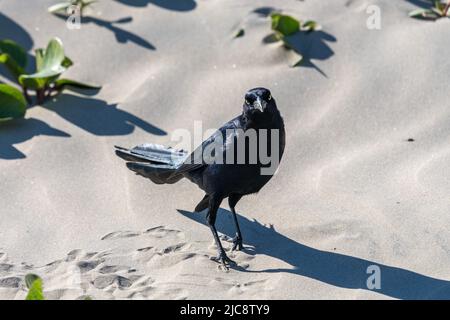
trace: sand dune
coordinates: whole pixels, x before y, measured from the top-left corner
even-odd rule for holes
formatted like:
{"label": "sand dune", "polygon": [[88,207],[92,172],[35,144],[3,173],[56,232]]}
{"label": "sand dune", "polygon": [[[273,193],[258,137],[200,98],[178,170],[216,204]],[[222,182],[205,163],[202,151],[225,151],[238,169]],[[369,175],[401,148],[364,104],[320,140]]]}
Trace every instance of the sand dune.
{"label": "sand dune", "polygon": [[[403,299],[450,298],[449,182],[450,136],[447,80],[450,69],[450,48],[444,44],[450,33],[449,19],[427,22],[408,18],[408,12],[417,7],[416,1],[391,0],[279,1],[200,0],[196,1],[98,1],[80,30],[68,30],[61,19],[45,12],[53,0],[28,2],[25,10],[19,1],[0,1],[0,38],[13,38],[29,51],[44,46],[53,35],[61,38],[68,54],[76,63],[68,75],[73,78],[104,85],[98,96],[88,96],[67,92],[44,106],[32,107],[24,120],[0,124],[0,183],[1,189],[0,252],[0,299],[24,299],[23,275],[33,272],[44,278],[46,296],[51,299],[77,299],[88,295],[96,299],[358,299]],[[145,142],[174,145],[170,133],[179,128],[193,130],[195,120],[203,120],[203,129],[216,128],[239,113],[245,91],[258,85],[270,88],[284,117],[287,131],[287,148],[278,173],[258,195],[245,198],[238,205],[245,246],[244,252],[229,253],[239,266],[226,272],[208,258],[216,253],[210,231],[203,223],[205,214],[190,213],[203,194],[190,182],[158,186],[131,174],[113,153],[113,145],[131,146]],[[317,19],[323,29],[299,40],[309,59],[303,67],[288,67],[295,57],[276,43],[267,44],[262,41],[271,32],[268,19],[253,10],[269,6],[303,19]],[[217,220],[227,250],[231,249],[232,218],[224,201]],[[381,30],[369,30],[366,26],[368,5],[377,5],[381,11]],[[381,269],[381,289],[367,288],[367,267],[375,265]],[[246,28],[244,37],[233,39],[236,30]],[[2,69],[0,79],[8,81]],[[113,23],[122,18],[126,23]]]}

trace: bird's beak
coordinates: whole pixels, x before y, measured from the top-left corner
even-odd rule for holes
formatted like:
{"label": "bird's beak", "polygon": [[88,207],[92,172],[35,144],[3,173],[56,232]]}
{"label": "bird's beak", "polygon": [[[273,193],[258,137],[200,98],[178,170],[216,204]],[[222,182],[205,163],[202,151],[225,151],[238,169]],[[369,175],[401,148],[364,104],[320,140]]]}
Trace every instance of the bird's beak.
{"label": "bird's beak", "polygon": [[265,102],[267,101],[262,101],[258,96],[257,99],[254,101],[253,106],[253,107],[261,112],[263,112],[267,103]]}

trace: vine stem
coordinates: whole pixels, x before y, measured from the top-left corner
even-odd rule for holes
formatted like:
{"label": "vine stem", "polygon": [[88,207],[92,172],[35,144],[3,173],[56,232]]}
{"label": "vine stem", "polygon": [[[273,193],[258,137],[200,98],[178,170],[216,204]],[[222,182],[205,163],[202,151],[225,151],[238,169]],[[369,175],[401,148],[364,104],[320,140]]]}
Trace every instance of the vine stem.
{"label": "vine stem", "polygon": [[448,0],[446,5],[444,9],[444,16],[447,16],[448,12],[450,8],[450,0]]}
{"label": "vine stem", "polygon": [[23,86],[22,88],[23,92],[25,98],[29,105],[30,103],[31,105],[31,101],[32,102],[27,90],[26,87]]}

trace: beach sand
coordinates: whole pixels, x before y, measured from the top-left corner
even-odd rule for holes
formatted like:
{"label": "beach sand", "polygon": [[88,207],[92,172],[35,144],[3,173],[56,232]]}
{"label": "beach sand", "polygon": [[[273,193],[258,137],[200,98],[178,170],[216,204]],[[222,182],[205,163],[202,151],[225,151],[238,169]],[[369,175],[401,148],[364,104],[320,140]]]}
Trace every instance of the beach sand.
{"label": "beach sand", "polygon": [[[448,79],[450,72],[449,19],[427,22],[407,17],[417,1],[390,0],[278,1],[240,0],[98,1],[80,30],[68,30],[63,20],[46,12],[54,0],[24,1],[0,1],[0,38],[13,38],[31,53],[55,36],[62,39],[67,54],[75,63],[67,77],[104,86],[96,96],[67,92],[44,105],[31,108],[23,120],[0,124],[0,299],[23,299],[26,294],[23,278],[29,272],[42,276],[47,299],[75,299],[88,295],[96,299],[406,299],[450,298],[450,197],[450,142]],[[129,147],[146,142],[174,145],[170,134],[180,127],[192,131],[195,121],[203,121],[203,129],[216,128],[240,113],[245,91],[261,85],[270,89],[285,120],[287,135],[286,151],[276,176],[256,195],[245,197],[237,206],[246,250],[229,254],[239,266],[226,272],[208,258],[216,254],[209,228],[204,224],[205,213],[191,213],[204,194],[187,180],[173,185],[156,185],[131,173],[114,153],[113,145]],[[270,32],[270,19],[252,11],[270,6],[303,20],[315,19],[323,28],[302,40],[310,60],[305,66],[290,68],[294,55],[278,43],[266,44],[262,41]],[[230,250],[234,230],[230,211],[225,200],[218,215],[218,227],[226,250]],[[367,6],[376,4],[381,10],[381,30],[369,30]],[[373,266],[380,271],[380,288],[366,286]],[[232,38],[239,28],[246,28],[244,37]],[[130,16],[132,21],[111,23]]]}

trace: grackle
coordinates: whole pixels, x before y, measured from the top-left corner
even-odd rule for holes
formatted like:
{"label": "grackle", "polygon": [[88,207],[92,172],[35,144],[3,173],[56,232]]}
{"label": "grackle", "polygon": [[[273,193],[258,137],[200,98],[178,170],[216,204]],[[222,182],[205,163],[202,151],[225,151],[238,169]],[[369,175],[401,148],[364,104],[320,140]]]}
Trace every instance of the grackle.
{"label": "grackle", "polygon": [[[228,122],[200,145],[193,153],[189,154],[185,151],[154,144],[145,144],[129,149],[116,146],[116,154],[127,161],[127,167],[137,174],[145,177],[157,184],[172,184],[185,177],[196,184],[206,193],[204,197],[195,208],[196,213],[208,208],[207,217],[207,222],[212,232],[218,251],[218,256],[212,259],[220,263],[226,268],[231,264],[235,264],[226,254],[219,239],[215,224],[217,212],[223,199],[227,198],[233,216],[236,229],[236,236],[233,240],[232,250],[241,250],[243,241],[235,210],[235,206],[243,196],[258,192],[273,176],[284,151],[285,143],[285,134],[284,123],[274,99],[268,89],[262,88],[256,88],[246,92],[242,114]],[[270,163],[266,160],[270,154]]]}

